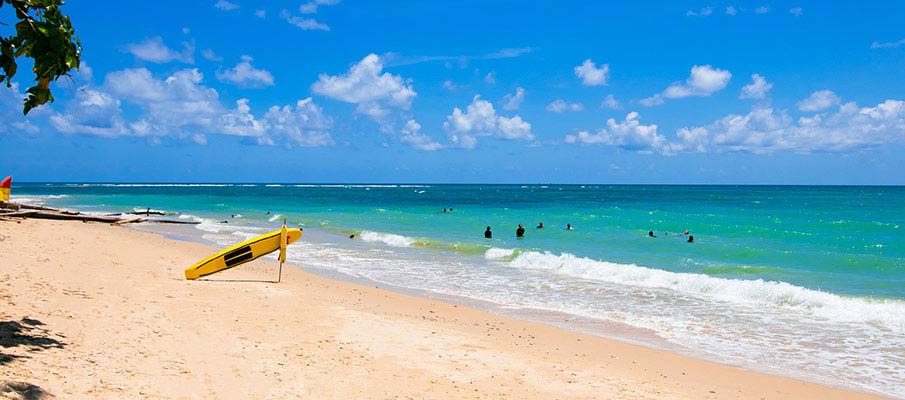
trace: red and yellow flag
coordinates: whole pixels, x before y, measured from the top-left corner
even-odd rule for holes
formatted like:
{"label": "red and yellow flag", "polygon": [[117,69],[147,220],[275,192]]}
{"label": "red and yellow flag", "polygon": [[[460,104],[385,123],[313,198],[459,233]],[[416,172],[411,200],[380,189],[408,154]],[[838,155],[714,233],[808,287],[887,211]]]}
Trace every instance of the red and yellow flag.
{"label": "red and yellow flag", "polygon": [[0,201],[9,201],[12,177],[8,176],[0,182]]}

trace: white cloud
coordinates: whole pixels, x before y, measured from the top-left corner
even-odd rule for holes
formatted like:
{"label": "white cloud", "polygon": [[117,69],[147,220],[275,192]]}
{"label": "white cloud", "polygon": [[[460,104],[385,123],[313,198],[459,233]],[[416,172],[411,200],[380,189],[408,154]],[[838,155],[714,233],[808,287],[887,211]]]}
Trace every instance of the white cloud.
{"label": "white cloud", "polygon": [[239,86],[246,87],[259,88],[274,85],[274,77],[269,71],[262,69],[258,69],[251,65],[252,57],[243,54],[240,62],[232,68],[222,72],[217,71],[215,75],[218,80],[231,83]]}
{"label": "white cloud", "polygon": [[700,11],[695,11],[691,10],[687,11],[686,16],[704,16],[704,17],[712,15],[713,11],[713,7],[704,7],[699,10]]}
{"label": "white cloud", "polygon": [[132,43],[125,46],[125,50],[139,59],[155,63],[166,63],[174,61],[178,61],[186,63],[193,63],[194,44],[190,42],[183,42],[183,48],[182,52],[178,52],[167,47],[163,42],[162,38],[158,36],[152,38],[148,38],[139,43]]}
{"label": "white cloud", "polygon": [[617,109],[621,109],[621,106],[619,101],[611,94],[607,95],[601,103],[600,107],[602,108]]}
{"label": "white cloud", "polygon": [[756,8],[755,11],[756,14],[765,14],[769,12],[770,8],[766,6],[763,6]]}
{"label": "white cloud", "polygon": [[505,110],[510,111],[518,109],[523,101],[525,96],[525,89],[521,87],[517,87],[515,94],[506,94],[503,99],[501,107]]}
{"label": "white cloud", "polygon": [[130,133],[126,123],[122,116],[121,102],[106,92],[88,88],[80,88],[76,93],[74,100],[68,103],[64,113],[54,113],[50,118],[51,125],[59,132],[68,134],[77,133],[106,137],[115,137],[125,135]]}
{"label": "white cloud", "polygon": [[339,0],[313,0],[301,5],[299,8],[299,11],[304,14],[313,14],[317,13],[319,6],[324,5],[334,5],[339,3]]}
{"label": "white cloud", "polygon": [[214,5],[214,7],[222,10],[229,11],[237,9],[241,7],[237,4],[226,0],[218,0]]}
{"label": "white cloud", "polygon": [[197,69],[178,70],[164,80],[155,79],[147,69],[141,68],[110,72],[106,77],[103,90],[119,99],[127,101],[141,108],[144,113],[139,121],[129,124],[136,135],[158,135],[181,134],[193,128],[212,126],[223,109],[217,91],[201,84],[203,76]]}
{"label": "white cloud", "polygon": [[442,148],[442,145],[434,141],[428,136],[420,133],[421,125],[414,120],[408,120],[401,131],[402,135],[400,139],[402,141],[410,144],[417,149],[428,151],[434,151]]}
{"label": "white cloud", "polygon": [[330,27],[327,25],[319,22],[312,18],[307,18],[296,16],[291,15],[290,11],[283,9],[280,14],[280,17],[285,20],[289,23],[303,30],[318,30],[329,31]]}
{"label": "white cloud", "polygon": [[278,134],[303,147],[317,147],[335,144],[328,130],[333,126],[333,120],[324,115],[322,109],[315,104],[310,97],[297,102],[294,109],[289,105],[281,107],[272,106],[264,116],[268,134]]}
{"label": "white cloud", "polygon": [[210,61],[215,61],[215,62],[224,60],[223,59],[223,58],[219,56],[211,49],[206,49],[202,51],[202,56],[206,59]]}
{"label": "white cloud", "polygon": [[883,42],[883,43],[875,41],[871,44],[871,49],[888,48],[897,48],[903,45],[905,45],[905,38],[902,39],[894,42]]}
{"label": "white cloud", "polygon": [[236,109],[225,112],[219,118],[219,124],[221,132],[230,135],[241,136],[260,137],[264,136],[266,130],[266,126],[264,122],[255,118],[250,112],[249,99],[242,98],[236,101]]}
{"label": "white cloud", "polygon": [[840,103],[841,99],[833,92],[829,90],[822,90],[814,92],[807,98],[797,103],[797,106],[800,111],[809,112],[815,112],[824,110]]}
{"label": "white cloud", "polygon": [[739,99],[764,99],[772,88],[773,84],[767,82],[764,77],[758,74],[751,74],[752,83],[744,86],[740,94]]}
{"label": "white cloud", "polygon": [[758,153],[770,153],[780,151],[790,151],[802,153],[821,152],[840,152],[873,148],[884,145],[905,143],[905,100],[887,100],[874,107],[859,107],[854,103],[843,104],[834,112],[799,118],[796,122],[783,111],[778,111],[768,107],[759,107],[744,115],[729,115],[707,126],[680,129],[677,133],[684,151],[709,152],[740,151]]}
{"label": "white cloud", "polygon": [[665,137],[657,133],[657,124],[645,125],[640,123],[638,112],[630,112],[623,121],[618,122],[611,117],[607,122],[607,127],[600,129],[595,135],[585,131],[581,131],[574,135],[568,135],[564,138],[566,143],[591,144],[599,144],[619,147],[624,149],[646,153],[657,152],[670,155],[674,150]]}
{"label": "white cloud", "polygon": [[488,53],[479,55],[450,55],[428,56],[406,56],[391,52],[386,53],[380,56],[382,62],[387,66],[399,66],[416,64],[428,62],[445,61],[458,61],[460,65],[464,67],[471,60],[489,60],[515,58],[529,53],[534,50],[528,46],[521,48],[506,48]]}
{"label": "white cloud", "polygon": [[677,82],[666,88],[663,92],[640,101],[642,105],[651,106],[663,104],[665,98],[674,99],[694,96],[705,97],[710,95],[725,88],[733,75],[728,71],[714,68],[709,65],[700,66],[696,65],[692,67],[690,75],[687,79],[684,84]]}
{"label": "white cloud", "polygon": [[45,108],[36,108],[27,116],[22,115],[23,105],[26,95],[19,91],[19,87],[17,82],[12,82],[9,88],[4,84],[0,86],[0,122],[0,133],[7,133],[18,132],[30,134],[38,133],[39,129],[29,121],[39,116]]}
{"label": "white cloud", "polygon": [[727,6],[725,10],[725,12],[727,15],[734,16],[738,13],[738,11],[735,7],[731,6]]}
{"label": "white cloud", "polygon": [[262,9],[260,9],[255,11],[255,15],[259,18],[264,19],[266,18],[266,10]]}
{"label": "white cloud", "polygon": [[447,81],[444,81],[442,87],[450,91],[452,91],[456,89],[456,85],[450,80],[445,80]]}
{"label": "white cloud", "polygon": [[584,106],[579,103],[568,103],[561,99],[557,99],[546,106],[545,110],[549,112],[560,113],[567,111],[580,111],[584,110]]}
{"label": "white cloud", "polygon": [[496,83],[495,75],[494,72],[490,72],[485,76],[484,80],[486,83],[491,84],[491,85]]}
{"label": "white cloud", "polygon": [[531,124],[522,120],[519,115],[509,118],[497,115],[491,103],[481,99],[480,95],[476,95],[467,107],[465,113],[457,107],[454,108],[453,113],[447,116],[447,120],[444,124],[444,128],[449,132],[450,139],[457,147],[472,148],[476,146],[476,136],[491,136],[499,138],[515,140],[530,140],[534,138],[531,132]]}
{"label": "white cloud", "polygon": [[599,68],[597,68],[595,63],[590,59],[586,59],[582,64],[574,68],[575,75],[582,80],[582,84],[586,86],[593,86],[606,85],[609,75],[609,64],[604,64]]}
{"label": "white cloud", "polygon": [[802,16],[803,14],[803,9],[800,7],[794,7],[789,10],[789,13],[795,16]]}
{"label": "white cloud", "polygon": [[410,81],[388,72],[383,72],[383,66],[379,57],[374,54],[370,54],[351,67],[346,74],[333,76],[326,74],[320,74],[318,79],[311,88],[314,93],[345,102],[358,105],[358,112],[378,118],[386,114],[388,108],[409,109],[412,101],[417,94],[412,88]]}

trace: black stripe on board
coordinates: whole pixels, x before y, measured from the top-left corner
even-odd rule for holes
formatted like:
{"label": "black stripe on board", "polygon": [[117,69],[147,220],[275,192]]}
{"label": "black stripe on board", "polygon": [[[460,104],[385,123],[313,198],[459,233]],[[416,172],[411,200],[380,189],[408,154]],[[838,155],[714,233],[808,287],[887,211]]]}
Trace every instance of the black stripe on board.
{"label": "black stripe on board", "polygon": [[247,253],[243,254],[231,259],[225,261],[226,266],[230,268],[250,260],[254,257],[250,251]]}
{"label": "black stripe on board", "polygon": [[247,245],[232,251],[224,255],[224,259],[228,262],[231,259],[236,257],[242,254],[243,253],[251,252],[251,248],[250,245]]}

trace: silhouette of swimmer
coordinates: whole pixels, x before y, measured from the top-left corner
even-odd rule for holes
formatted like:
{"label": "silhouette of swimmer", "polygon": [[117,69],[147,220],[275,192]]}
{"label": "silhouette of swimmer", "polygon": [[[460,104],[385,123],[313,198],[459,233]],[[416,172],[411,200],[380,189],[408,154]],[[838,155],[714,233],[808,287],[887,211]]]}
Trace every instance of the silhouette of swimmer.
{"label": "silhouette of swimmer", "polygon": [[653,231],[649,231],[648,236],[651,237],[657,237],[654,233]]}
{"label": "silhouette of swimmer", "polygon": [[516,235],[519,239],[520,238],[524,237],[525,230],[521,223],[520,225],[519,223],[517,230],[516,231]]}
{"label": "silhouette of swimmer", "polygon": [[684,233],[685,236],[689,236],[689,231],[687,230],[685,230]]}
{"label": "silhouette of swimmer", "polygon": [[542,222],[540,222],[538,226],[535,228],[539,229],[543,229],[544,227],[544,223]]}
{"label": "silhouette of swimmer", "polygon": [[573,230],[573,228],[571,224],[567,224],[567,225],[566,229],[569,230]]}
{"label": "silhouette of swimmer", "polygon": [[351,234],[349,237],[349,239],[354,239],[356,235],[355,234]]}
{"label": "silhouette of swimmer", "polygon": [[694,237],[692,234],[691,237],[690,235],[687,241],[689,243],[693,243],[695,242]]}
{"label": "silhouette of swimmer", "polygon": [[484,233],[484,237],[488,239],[491,239],[492,237],[491,227],[489,226],[488,225]]}

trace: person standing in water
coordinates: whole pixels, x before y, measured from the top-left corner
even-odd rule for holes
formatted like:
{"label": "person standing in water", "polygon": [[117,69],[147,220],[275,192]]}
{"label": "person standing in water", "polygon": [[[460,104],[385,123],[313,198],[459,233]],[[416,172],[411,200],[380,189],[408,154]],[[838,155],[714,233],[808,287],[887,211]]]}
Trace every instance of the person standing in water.
{"label": "person standing in water", "polygon": [[520,225],[519,223],[517,230],[516,229],[516,234],[517,238],[521,238],[524,237],[525,230],[521,223]]}
{"label": "person standing in water", "polygon": [[544,227],[544,223],[542,222],[540,222],[538,226],[537,225],[536,229],[543,229]]}
{"label": "person standing in water", "polygon": [[569,230],[573,230],[573,228],[571,224],[567,224],[567,225],[566,229]]}
{"label": "person standing in water", "polygon": [[656,236],[653,231],[649,231],[648,235],[649,237],[653,237],[655,238]]}
{"label": "person standing in water", "polygon": [[693,234],[692,236],[691,234],[688,238],[687,242],[690,243],[694,243],[695,241]]}
{"label": "person standing in water", "polygon": [[484,237],[488,239],[491,239],[492,237],[491,227],[489,226],[487,226],[485,231],[484,233]]}

